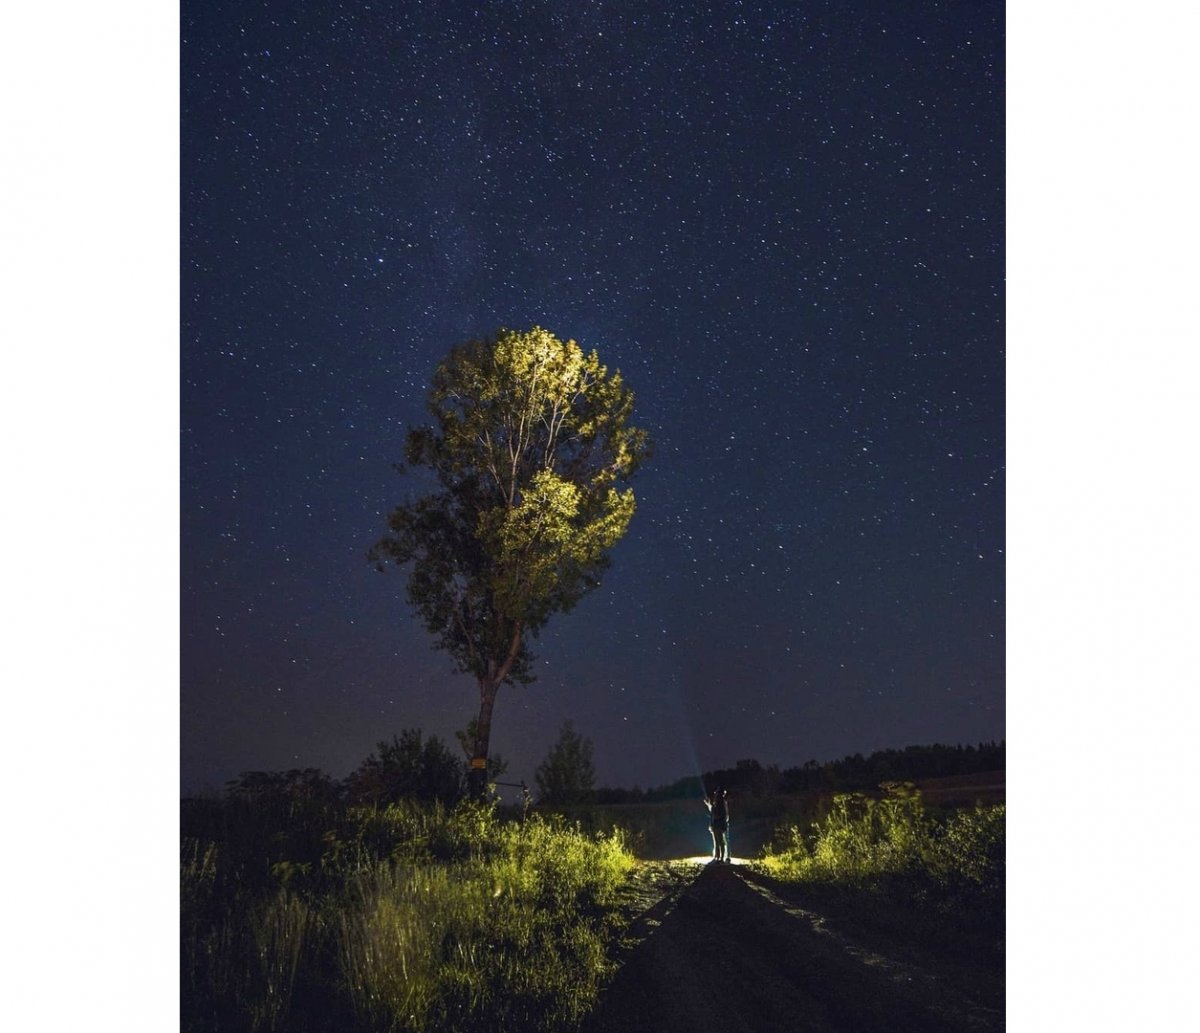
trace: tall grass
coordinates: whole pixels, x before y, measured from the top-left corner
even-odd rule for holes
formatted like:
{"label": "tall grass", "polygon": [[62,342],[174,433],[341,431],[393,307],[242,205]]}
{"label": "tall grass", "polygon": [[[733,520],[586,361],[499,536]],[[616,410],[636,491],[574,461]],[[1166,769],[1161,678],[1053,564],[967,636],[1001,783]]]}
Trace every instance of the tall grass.
{"label": "tall grass", "polygon": [[185,844],[182,894],[183,1026],[185,1030],[275,1031],[465,1031],[568,1028],[586,1014],[608,969],[606,950],[615,921],[615,893],[634,861],[620,834],[590,835],[559,820],[500,821],[492,808],[463,803],[452,811],[411,805],[348,812],[322,838],[321,856],[290,860],[273,851],[259,862],[267,877],[232,850],[197,840]]}
{"label": "tall grass", "polygon": [[1003,950],[1005,890],[1005,806],[992,805],[954,812],[929,812],[911,785],[893,785],[881,800],[860,793],[836,795],[826,816],[805,829],[793,825],[782,830],[757,863],[767,874],[864,908],[882,924],[899,926],[936,946],[962,945],[995,956]]}

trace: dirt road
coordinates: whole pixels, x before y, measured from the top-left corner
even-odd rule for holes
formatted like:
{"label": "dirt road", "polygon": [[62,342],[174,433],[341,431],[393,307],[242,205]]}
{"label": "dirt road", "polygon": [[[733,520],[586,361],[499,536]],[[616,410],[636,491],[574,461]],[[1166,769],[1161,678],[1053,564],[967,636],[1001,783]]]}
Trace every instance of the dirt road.
{"label": "dirt road", "polygon": [[954,969],[910,951],[884,947],[782,896],[787,890],[741,866],[711,865],[703,867],[676,862],[644,862],[640,874],[648,901],[655,886],[660,898],[640,914],[631,927],[631,944],[620,969],[584,1028],[585,1033],[759,1033],[818,1031],[822,1033],[989,1033],[1004,1029],[1003,976]]}

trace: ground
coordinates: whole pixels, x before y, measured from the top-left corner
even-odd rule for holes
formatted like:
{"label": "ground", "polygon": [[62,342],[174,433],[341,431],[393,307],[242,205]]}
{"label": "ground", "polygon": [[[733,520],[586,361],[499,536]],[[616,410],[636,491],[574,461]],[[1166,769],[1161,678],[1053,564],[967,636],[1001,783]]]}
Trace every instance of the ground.
{"label": "ground", "polygon": [[619,958],[620,968],[584,1027],[584,1033],[628,1031],[664,1033],[777,1033],[813,1031],[845,1033],[949,1033],[990,1033],[1004,1028],[1003,973],[934,959],[912,946],[886,943],[846,917],[819,913],[805,904],[801,894],[741,865],[704,864],[693,861],[643,861],[631,878],[625,904],[632,920]]}

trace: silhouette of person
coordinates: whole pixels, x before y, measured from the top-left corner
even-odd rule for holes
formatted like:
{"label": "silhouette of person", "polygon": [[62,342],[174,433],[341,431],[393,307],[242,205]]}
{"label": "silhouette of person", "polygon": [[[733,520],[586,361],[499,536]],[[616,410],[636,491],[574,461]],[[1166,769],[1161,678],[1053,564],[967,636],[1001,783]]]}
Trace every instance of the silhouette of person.
{"label": "silhouette of person", "polygon": [[714,845],[714,861],[728,863],[727,844],[728,812],[727,795],[724,789],[719,788],[714,791],[712,798],[706,797],[704,802],[710,813],[710,828]]}

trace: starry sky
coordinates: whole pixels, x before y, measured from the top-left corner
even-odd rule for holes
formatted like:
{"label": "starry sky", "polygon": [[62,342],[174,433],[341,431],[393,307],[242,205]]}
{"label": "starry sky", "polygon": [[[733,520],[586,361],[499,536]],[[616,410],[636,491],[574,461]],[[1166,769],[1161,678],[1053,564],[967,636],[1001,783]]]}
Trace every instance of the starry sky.
{"label": "starry sky", "polygon": [[651,786],[750,757],[784,766],[917,743],[1005,738],[1004,6],[1000,3],[845,0],[766,3],[257,3],[184,1],[181,19],[181,778],[185,793],[217,788],[241,771],[317,767],[342,778],[383,739],[412,726],[452,741],[479,705],[475,682],[452,671],[405,602],[403,573],[374,571],[365,555],[413,484],[393,470],[437,363],[454,344],[506,327],[542,326],[596,350],[635,390],[637,421],[653,435],[656,455],[634,482],[639,508],[602,587],[541,635],[534,685],[500,690],[491,744],[529,781],[565,718],[593,741],[598,783]]}

